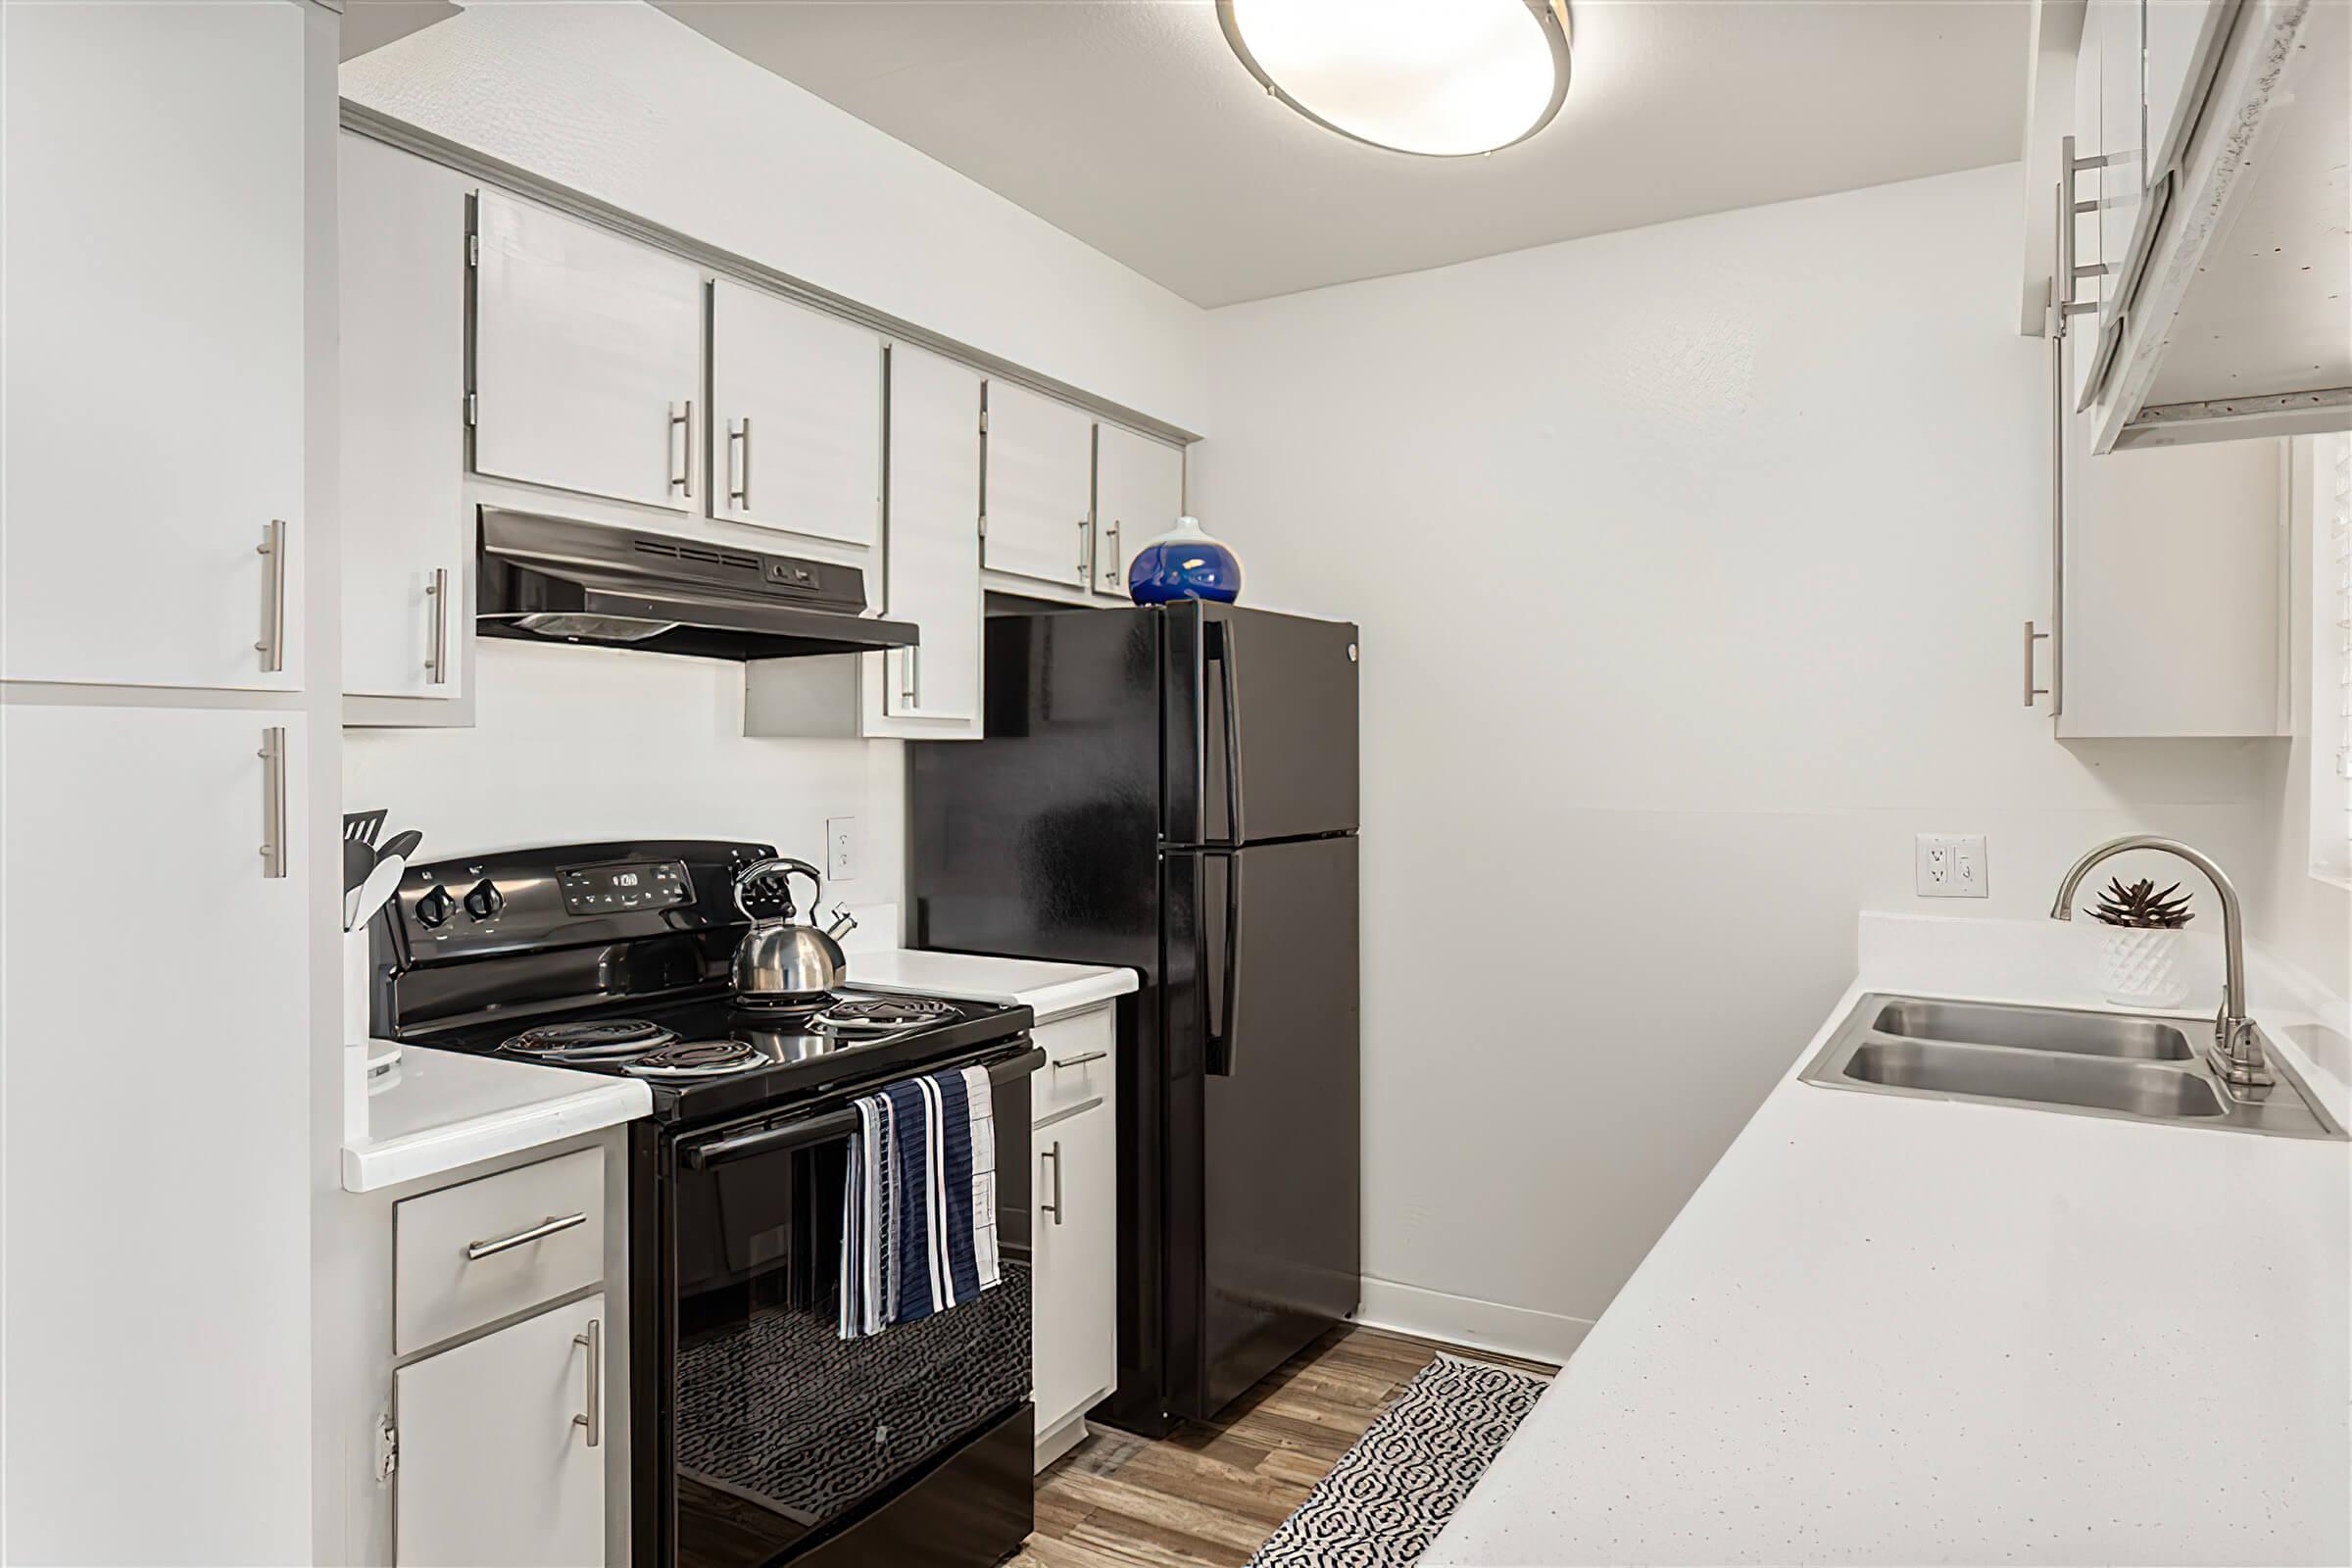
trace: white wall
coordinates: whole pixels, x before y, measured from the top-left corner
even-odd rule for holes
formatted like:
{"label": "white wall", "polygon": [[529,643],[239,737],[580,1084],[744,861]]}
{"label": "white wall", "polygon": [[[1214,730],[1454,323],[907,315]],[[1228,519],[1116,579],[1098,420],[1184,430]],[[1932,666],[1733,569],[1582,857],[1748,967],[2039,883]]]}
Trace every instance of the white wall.
{"label": "white wall", "polygon": [[[1672,223],[1211,313],[1212,438],[1195,451],[1194,509],[1245,555],[1251,603],[1352,616],[1363,625],[1366,1312],[1410,1326],[1559,1351],[1596,1316],[1850,980],[1857,907],[2037,915],[2073,855],[2113,832],[2160,826],[2258,873],[2269,745],[2053,742],[2047,717],[2019,706],[2019,626],[2048,596],[2044,347],[2015,330],[2015,170],[1992,169]],[[1912,834],[1924,830],[1988,833],[1990,899],[1969,905],[1913,899]],[[1495,995],[1494,1025],[1465,1007],[1435,1014],[1430,956],[1448,956],[1447,983]]]}
{"label": "white wall", "polygon": [[597,0],[550,0],[527,4],[482,4],[344,66],[347,97],[817,285],[1193,431],[1207,429],[1200,310],[994,193],[644,4]]}
{"label": "white wall", "polygon": [[896,905],[903,881],[904,766],[899,742],[748,739],[742,735],[744,665],[731,662],[483,638],[478,645],[476,728],[468,730],[346,730],[343,749],[346,808],[387,808],[390,827],[420,828],[427,858],[485,849],[648,836],[731,838],[764,841],[822,865],[826,817],[857,816],[862,864],[854,881],[826,888],[826,904]]}

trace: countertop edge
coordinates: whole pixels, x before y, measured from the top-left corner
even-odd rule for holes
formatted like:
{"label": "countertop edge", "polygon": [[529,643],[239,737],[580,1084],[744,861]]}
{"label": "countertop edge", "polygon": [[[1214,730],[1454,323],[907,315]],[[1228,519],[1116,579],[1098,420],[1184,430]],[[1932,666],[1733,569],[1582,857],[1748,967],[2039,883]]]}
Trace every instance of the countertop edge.
{"label": "countertop edge", "polygon": [[343,1190],[353,1193],[365,1193],[463,1168],[499,1155],[522,1152],[583,1133],[626,1123],[652,1111],[651,1093],[643,1083],[620,1079],[522,1106],[463,1118],[387,1141],[344,1145],[341,1158]]}

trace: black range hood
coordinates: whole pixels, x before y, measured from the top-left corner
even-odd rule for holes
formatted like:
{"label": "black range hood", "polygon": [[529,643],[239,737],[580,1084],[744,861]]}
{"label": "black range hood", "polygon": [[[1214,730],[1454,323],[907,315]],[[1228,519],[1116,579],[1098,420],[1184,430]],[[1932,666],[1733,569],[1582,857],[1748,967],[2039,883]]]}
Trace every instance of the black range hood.
{"label": "black range hood", "polygon": [[481,507],[477,563],[477,630],[481,635],[592,644],[735,661],[858,653],[918,644],[920,631],[912,624],[866,617],[863,573],[856,567],[493,507]]}

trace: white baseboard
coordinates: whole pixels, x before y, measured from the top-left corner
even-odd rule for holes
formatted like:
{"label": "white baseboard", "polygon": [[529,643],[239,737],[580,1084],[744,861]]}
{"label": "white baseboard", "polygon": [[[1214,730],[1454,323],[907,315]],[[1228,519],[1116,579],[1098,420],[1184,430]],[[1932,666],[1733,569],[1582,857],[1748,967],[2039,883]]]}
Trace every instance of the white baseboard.
{"label": "white baseboard", "polygon": [[1592,1321],[1448,1294],[1366,1276],[1361,1281],[1360,1304],[1353,1320],[1366,1326],[1530,1359],[1565,1363],[1592,1325]]}

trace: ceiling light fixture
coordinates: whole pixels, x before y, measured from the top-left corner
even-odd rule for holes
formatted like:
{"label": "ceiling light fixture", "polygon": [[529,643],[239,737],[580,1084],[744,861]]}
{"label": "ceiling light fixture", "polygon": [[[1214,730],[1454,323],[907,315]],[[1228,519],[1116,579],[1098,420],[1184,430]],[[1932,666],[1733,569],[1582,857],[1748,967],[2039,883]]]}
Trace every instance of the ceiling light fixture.
{"label": "ceiling light fixture", "polygon": [[1456,157],[1492,152],[1531,137],[1551,121],[1566,96],[1570,66],[1567,0],[1217,0],[1218,20],[1235,54],[1270,94],[1324,127],[1373,146],[1426,156]]}

